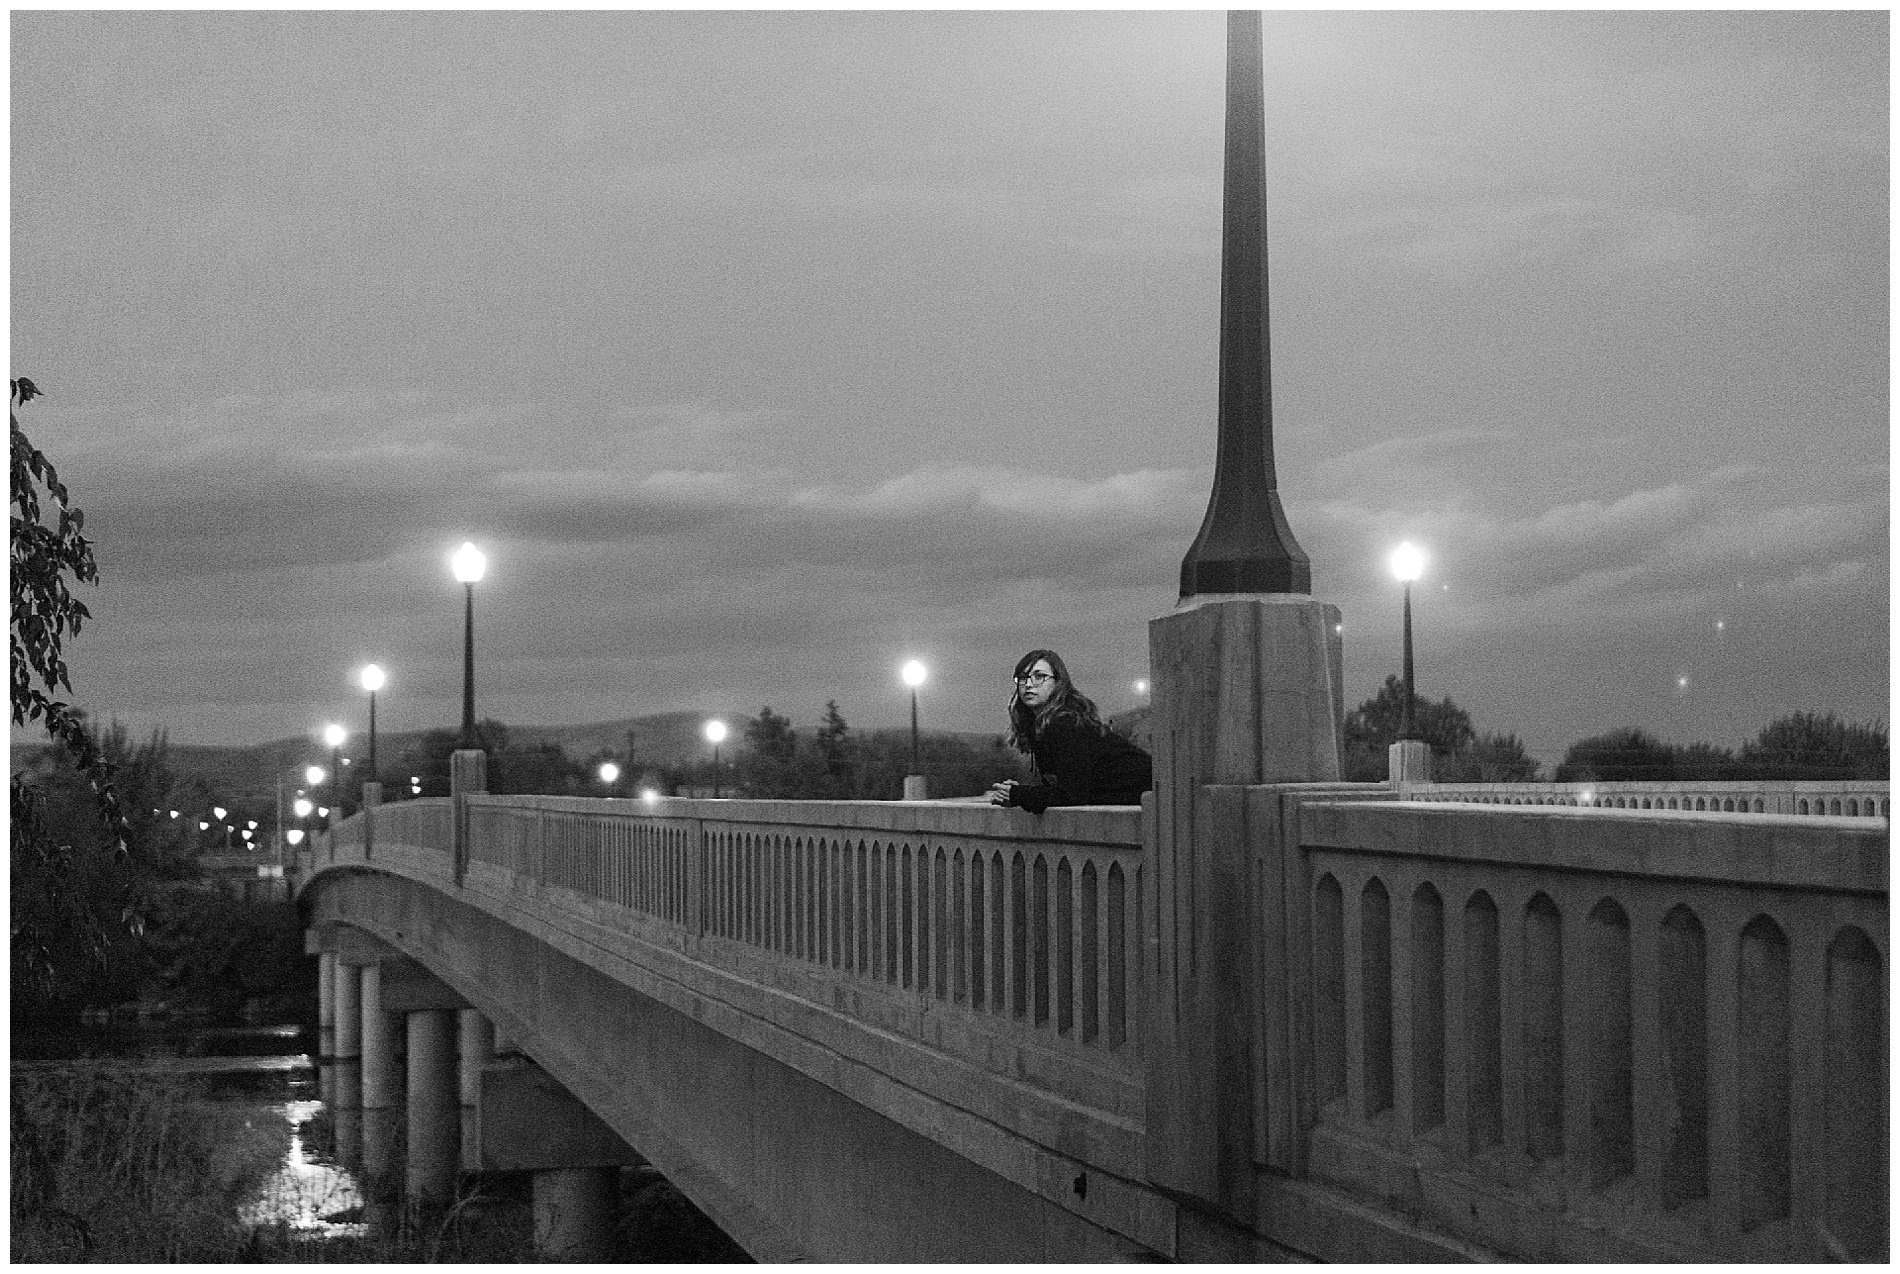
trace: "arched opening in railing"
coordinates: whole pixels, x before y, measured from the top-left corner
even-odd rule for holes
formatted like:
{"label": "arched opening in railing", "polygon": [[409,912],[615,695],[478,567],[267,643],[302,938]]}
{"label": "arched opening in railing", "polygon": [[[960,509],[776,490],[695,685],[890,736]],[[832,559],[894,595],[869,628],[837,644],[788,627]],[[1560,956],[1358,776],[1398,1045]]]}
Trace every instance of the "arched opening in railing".
{"label": "arched opening in railing", "polygon": [[1339,883],[1329,872],[1316,883],[1314,900],[1316,1075],[1317,1098],[1322,1105],[1344,1095],[1345,1089],[1345,1004],[1343,895]]}
{"label": "arched opening in railing", "polygon": [[1585,1078],[1590,1127],[1590,1184],[1598,1190],[1633,1172],[1633,1106],[1632,997],[1630,925],[1626,914],[1614,899],[1604,898],[1591,911],[1585,929],[1586,947],[1589,1063]]}
{"label": "arched opening in railing", "polygon": [[1889,1163],[1887,1149],[1889,1097],[1887,1079],[1887,987],[1880,951],[1862,930],[1850,926],[1841,930],[1827,948],[1822,1091],[1826,1226],[1851,1261],[1886,1260],[1888,1246]]}
{"label": "arched opening in railing", "polygon": [[1390,900],[1384,884],[1375,876],[1363,887],[1360,900],[1361,1025],[1363,1046],[1360,1071],[1364,1097],[1362,1114],[1368,1117],[1391,1108],[1393,1099],[1391,926]]}
{"label": "arched opening in railing", "polygon": [[1547,895],[1540,892],[1531,899],[1524,913],[1523,1021],[1524,1091],[1526,1151],[1533,1159],[1544,1160],[1561,1156],[1564,1149],[1564,1083],[1563,1060],[1564,1046],[1561,912]]}
{"label": "arched opening in railing", "polygon": [[1708,1073],[1706,937],[1700,921],[1687,906],[1677,905],[1663,917],[1659,935],[1658,966],[1658,1001],[1662,1057],[1669,1105],[1665,1112],[1661,1196],[1664,1208],[1673,1208],[1708,1195]]}
{"label": "arched opening in railing", "polygon": [[1488,893],[1480,889],[1467,900],[1462,919],[1464,1003],[1462,1029],[1466,1063],[1467,1151],[1475,1154],[1503,1142],[1502,1059],[1501,939],[1498,909]]}
{"label": "arched opening in railing", "polygon": [[1434,886],[1425,882],[1414,893],[1411,909],[1412,1131],[1415,1135],[1442,1125],[1445,1118],[1445,959],[1443,902]]}
{"label": "arched opening in railing", "polygon": [[1791,1196],[1790,1124],[1791,1119],[1789,946],[1785,934],[1770,917],[1758,916],[1743,929],[1738,950],[1736,1029],[1737,1033],[1740,1196],[1740,1217],[1743,1229],[1788,1216]]}

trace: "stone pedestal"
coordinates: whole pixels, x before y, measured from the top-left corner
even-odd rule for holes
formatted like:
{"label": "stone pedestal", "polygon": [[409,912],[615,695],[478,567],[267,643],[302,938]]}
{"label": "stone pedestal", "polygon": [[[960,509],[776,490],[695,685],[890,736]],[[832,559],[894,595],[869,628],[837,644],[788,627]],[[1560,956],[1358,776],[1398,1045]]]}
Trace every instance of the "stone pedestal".
{"label": "stone pedestal", "polygon": [[458,1014],[459,1095],[462,1113],[461,1161],[465,1170],[479,1170],[480,1106],[483,1068],[495,1057],[496,1032],[492,1022],[478,1010],[466,1009]]}
{"label": "stone pedestal", "polygon": [[1338,781],[1340,770],[1343,704],[1339,609],[1300,595],[1195,597],[1150,625],[1154,784],[1146,817],[1153,885],[1147,892],[1150,1002],[1147,1050],[1147,1174],[1151,1182],[1237,1216],[1251,1211],[1254,1090],[1251,1057],[1256,971],[1248,833],[1209,787]]}
{"label": "stone pedestal", "polygon": [[923,801],[928,799],[928,790],[927,777],[923,775],[909,775],[904,778],[903,791],[903,801]]}
{"label": "stone pedestal", "polygon": [[1431,782],[1431,752],[1428,744],[1421,740],[1401,740],[1388,747],[1388,782],[1396,791],[1400,799],[1409,799],[1409,790],[1413,785]]}
{"label": "stone pedestal", "polygon": [[451,797],[454,876],[459,885],[465,878],[468,859],[468,796],[486,793],[486,755],[479,749],[460,749],[450,755],[450,793]]}

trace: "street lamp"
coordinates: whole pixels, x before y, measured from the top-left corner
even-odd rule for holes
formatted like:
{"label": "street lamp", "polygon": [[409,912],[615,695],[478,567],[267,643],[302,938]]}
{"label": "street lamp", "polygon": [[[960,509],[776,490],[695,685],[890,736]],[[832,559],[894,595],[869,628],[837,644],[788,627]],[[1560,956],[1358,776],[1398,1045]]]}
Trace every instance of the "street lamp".
{"label": "street lamp", "polygon": [[369,768],[368,781],[378,781],[376,749],[376,692],[386,684],[386,673],[377,665],[371,662],[360,671],[360,683],[369,696],[369,746],[368,750]]}
{"label": "street lamp", "polygon": [[620,769],[616,764],[610,761],[604,761],[598,768],[598,775],[602,783],[611,791],[620,774]]}
{"label": "street lamp", "polygon": [[[927,679],[928,670],[920,661],[912,660],[904,664],[900,672],[901,678],[911,691],[911,760],[910,775],[921,780],[920,749],[920,739],[918,721],[918,700],[917,689]],[[907,778],[906,788],[913,786]],[[915,785],[921,789],[921,782]]]}
{"label": "street lamp", "polygon": [[324,740],[332,749],[331,791],[332,803],[342,814],[341,778],[342,762],[340,750],[347,737],[347,731],[340,725],[333,723],[325,725],[323,734]]}
{"label": "street lamp", "polygon": [[1411,584],[1421,576],[1425,559],[1423,553],[1409,542],[1402,542],[1391,558],[1391,566],[1395,576],[1403,583],[1403,664],[1404,698],[1400,736],[1402,740],[1416,737],[1414,717],[1414,674],[1411,607]]}
{"label": "street lamp", "polygon": [[727,726],[719,719],[708,720],[704,728],[705,737],[713,744],[713,796],[716,800],[719,796],[719,775],[720,763],[719,746],[728,734]]}
{"label": "street lamp", "polygon": [[465,542],[452,556],[451,565],[455,578],[464,583],[466,592],[463,714],[461,744],[464,749],[477,747],[474,710],[473,635],[473,588],[485,572],[486,558],[472,543]]}

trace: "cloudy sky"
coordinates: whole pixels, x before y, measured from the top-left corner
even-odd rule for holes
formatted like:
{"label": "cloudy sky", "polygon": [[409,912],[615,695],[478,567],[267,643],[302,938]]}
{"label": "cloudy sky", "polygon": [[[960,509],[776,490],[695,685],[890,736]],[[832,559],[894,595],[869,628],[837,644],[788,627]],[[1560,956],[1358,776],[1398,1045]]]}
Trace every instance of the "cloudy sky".
{"label": "cloudy sky", "polygon": [[[22,421],[86,509],[103,577],[70,662],[85,706],[180,743],[257,743],[364,716],[352,670],[372,658],[390,670],[378,724],[399,731],[459,721],[462,599],[446,556],[472,538],[491,559],[476,596],[478,712],[512,723],[573,724],[683,708],[746,715],[766,704],[810,727],[831,698],[857,726],[907,720],[901,661],[926,660],[925,727],[998,730],[1013,658],[1048,644],[1107,709],[1127,707],[1207,500],[1214,443],[1225,21],[1217,12],[73,12],[12,14],[12,368],[46,390]],[[1267,13],[1265,39],[1275,433],[1282,496],[1321,597],[1345,609],[1349,705],[1398,667],[1399,595],[1384,561],[1402,538],[1431,554],[1415,605],[1419,684],[1554,762],[1575,739],[1618,725],[1732,745],[1791,709],[1884,719],[1888,700],[1888,16],[1883,12]]]}

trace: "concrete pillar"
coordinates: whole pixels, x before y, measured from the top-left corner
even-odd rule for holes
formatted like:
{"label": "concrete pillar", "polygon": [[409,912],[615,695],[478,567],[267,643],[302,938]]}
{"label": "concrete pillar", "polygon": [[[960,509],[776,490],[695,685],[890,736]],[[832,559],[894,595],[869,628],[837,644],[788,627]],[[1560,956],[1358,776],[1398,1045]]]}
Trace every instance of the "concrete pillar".
{"label": "concrete pillar", "polygon": [[903,801],[923,801],[928,799],[928,792],[927,777],[923,775],[909,775],[904,778],[903,795]]}
{"label": "concrete pillar", "polygon": [[336,966],[334,980],[334,1036],[333,1053],[336,1063],[336,1105],[341,1109],[354,1110],[360,1108],[361,966],[339,961]]}
{"label": "concrete pillar", "polygon": [[460,1071],[459,1094],[460,1104],[468,1107],[480,1102],[482,1069],[496,1055],[497,1033],[493,1023],[478,1010],[466,1009],[460,1012],[458,1021]]}
{"label": "concrete pillar", "polygon": [[[1256,874],[1243,800],[1221,788],[1339,780],[1343,701],[1339,610],[1303,595],[1195,596],[1150,625],[1155,780],[1145,827],[1154,884],[1144,891],[1152,992],[1148,1014],[1146,1167],[1149,1180],[1234,1215],[1251,1215],[1257,969],[1254,950]],[[1289,977],[1282,954],[1269,952],[1268,982]]]}
{"label": "concrete pillar", "polygon": [[536,1257],[542,1261],[599,1263],[614,1260],[618,1256],[615,1226],[618,1169],[610,1167],[580,1167],[537,1171],[532,1174],[533,1241]]}
{"label": "concrete pillar", "polygon": [[318,952],[319,1044],[319,1062],[335,1058],[336,977],[338,968],[336,953],[332,951]]}
{"label": "concrete pillar", "polygon": [[461,1113],[460,1088],[456,1053],[457,1031],[456,1012],[448,1009],[426,1009],[405,1014],[408,1053],[406,1082],[407,1138],[405,1196],[411,1208],[443,1209],[453,1203],[460,1164]]}
{"label": "concrete pillar", "polygon": [[365,964],[361,970],[361,1004],[362,1104],[365,1109],[385,1109],[397,1104],[396,1022],[382,1007],[382,970],[378,964]]}

